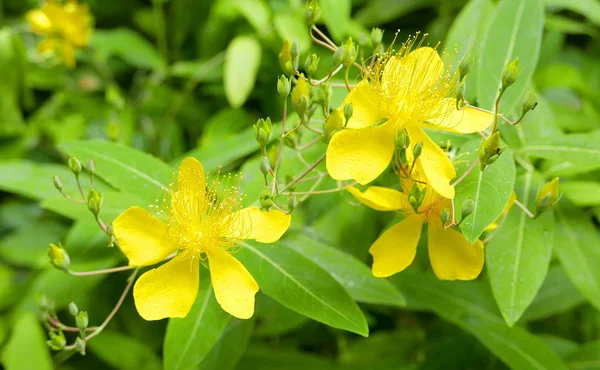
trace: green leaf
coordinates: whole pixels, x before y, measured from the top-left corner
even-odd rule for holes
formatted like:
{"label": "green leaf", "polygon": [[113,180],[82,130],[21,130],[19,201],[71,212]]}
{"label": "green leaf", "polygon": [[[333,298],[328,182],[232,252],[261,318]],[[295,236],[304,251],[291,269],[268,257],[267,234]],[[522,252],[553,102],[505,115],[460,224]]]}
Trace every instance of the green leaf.
{"label": "green leaf", "polygon": [[581,348],[571,355],[567,357],[567,363],[571,369],[584,370],[596,370],[600,368],[600,340],[596,340],[591,342],[585,343]]}
{"label": "green leaf", "polygon": [[255,328],[253,334],[254,337],[278,337],[295,330],[310,321],[309,318],[294,311],[284,306],[267,295],[263,294],[258,294],[256,302],[256,309],[255,313],[258,323]]}
{"label": "green leaf", "polygon": [[564,9],[572,11],[577,13],[587,18],[591,21],[597,25],[600,25],[600,3],[595,0],[580,0],[576,1],[568,0],[544,0],[545,5],[552,10],[560,10]]}
{"label": "green leaf", "polygon": [[574,204],[580,207],[600,206],[600,183],[593,181],[565,181],[560,184],[560,189],[566,197],[570,199]]}
{"label": "green leaf", "polygon": [[541,0],[531,0],[527,1],[515,0],[502,0],[497,7],[484,41],[483,50],[479,60],[477,80],[478,96],[480,106],[488,109],[492,108],[500,87],[502,75],[508,63],[518,57],[520,61],[520,73],[516,82],[506,90],[500,103],[500,111],[509,114],[521,103],[521,98],[530,84],[538,59],[541,44],[544,19],[544,10]]}
{"label": "green leaf", "polygon": [[251,319],[247,320],[232,319],[228,326],[210,352],[198,367],[203,370],[230,370],[234,369],[246,349],[254,327],[254,320]]}
{"label": "green leaf", "polygon": [[224,82],[225,94],[230,105],[235,108],[241,107],[246,101],[250,95],[254,87],[257,73],[260,65],[261,55],[261,45],[253,36],[238,36],[230,42],[227,48],[224,67]]}
{"label": "green leaf", "polygon": [[529,321],[543,319],[559,313],[565,312],[585,302],[585,300],[570,281],[563,269],[559,266],[554,266],[549,269],[548,274],[534,300],[524,313],[521,319]]}
{"label": "green leaf", "polygon": [[[516,172],[514,158],[511,150],[505,150],[493,164],[487,166],[482,173],[479,164],[456,186],[455,210],[460,210],[464,201],[469,197],[475,202],[475,208],[472,214],[466,217],[460,225],[461,230],[470,244],[474,243],[481,235],[485,229],[501,215],[507,204],[514,187]],[[461,177],[467,169],[478,157],[477,151],[481,143],[481,139],[474,139],[461,148],[461,160],[465,163],[457,172],[457,177]],[[461,216],[458,213],[457,218]]]}
{"label": "green leaf", "polygon": [[236,256],[250,272],[259,284],[261,290],[285,306],[308,317],[336,328],[347,330],[364,336],[368,336],[368,328],[366,320],[361,311],[345,289],[332,277],[320,267],[294,250],[276,245],[262,245],[258,248],[246,242]]}
{"label": "green leaf", "polygon": [[156,353],[147,345],[143,342],[135,338],[124,335],[117,332],[108,331],[104,331],[99,335],[87,344],[90,352],[101,359],[115,369],[124,370],[136,370],[140,369],[149,370],[160,370],[162,369],[160,360]]}
{"label": "green leaf", "polygon": [[555,162],[553,166],[549,171],[556,176],[572,175],[591,171],[600,168],[600,129],[583,134],[570,134],[552,137],[529,143],[517,151],[517,154],[526,155],[535,158],[542,158],[551,160]]}
{"label": "green leaf", "polygon": [[435,3],[434,0],[407,0],[399,1],[377,0],[366,1],[366,5],[356,14],[355,19],[366,27],[379,26],[383,24],[389,23],[410,13],[424,8],[431,7]]}
{"label": "green leaf", "polygon": [[[457,49],[456,61],[461,61],[464,56],[468,53],[474,54],[476,58],[480,57],[482,53],[483,39],[489,25],[494,9],[494,5],[491,0],[472,0],[464,6],[452,24],[444,43],[444,47],[449,50]],[[465,98],[469,101],[474,101],[477,91],[477,63],[475,63],[466,80],[466,86]],[[458,63],[454,63],[453,70],[458,69]]]}
{"label": "green leaf", "polygon": [[247,20],[257,32],[260,36],[266,35],[270,30],[271,9],[265,0],[237,0],[232,2],[232,5],[238,9],[238,10]]}
{"label": "green leaf", "polygon": [[406,295],[409,308],[424,309],[434,312],[441,317],[465,330],[473,335],[494,354],[502,360],[509,367],[515,369],[567,369],[559,357],[548,348],[543,341],[520,327],[507,327],[494,306],[489,288],[485,281],[456,282],[440,281],[431,273],[424,274],[413,269],[409,269],[393,277],[393,282],[397,284]]}
{"label": "green leaf", "polygon": [[[112,221],[125,210],[134,205],[145,205],[148,203],[133,195],[110,190],[106,190],[102,192],[103,196],[103,201],[99,216],[105,221]],[[88,218],[93,219],[93,216],[85,204],[71,201],[60,195],[44,199],[40,204],[42,208],[56,213],[70,219],[83,219]]]}
{"label": "green leaf", "polygon": [[276,13],[273,20],[275,28],[282,40],[288,40],[291,42],[298,41],[300,47],[301,53],[305,53],[310,49],[312,42],[309,35],[309,31],[303,16],[303,12],[282,12],[280,13]]}
{"label": "green leaf", "polygon": [[21,160],[5,162],[0,163],[0,189],[8,192],[15,193],[30,198],[38,200],[53,197],[59,194],[58,190],[54,187],[52,177],[56,175],[60,177],[67,195],[73,193],[69,190],[76,191],[77,186],[72,173],[66,165],[42,164]]}
{"label": "green leaf", "polygon": [[[486,264],[493,293],[506,323],[510,326],[517,322],[525,310],[532,302],[546,277],[552,252],[554,232],[554,218],[552,212],[546,212],[536,219],[532,219],[522,210],[518,206],[513,206],[506,216],[505,222],[486,246]],[[516,191],[518,200],[522,202],[523,206],[531,208],[534,206],[538,188],[542,180],[531,171],[518,177]]]}
{"label": "green leaf", "polygon": [[96,29],[93,33],[91,43],[95,50],[101,57],[106,58],[113,56],[117,56],[133,66],[140,68],[147,68],[156,70],[160,70],[164,69],[165,65],[158,52],[152,44],[137,33],[129,29],[123,28],[114,28],[109,30]]}
{"label": "green leaf", "polygon": [[49,220],[43,220],[45,221],[35,222],[16,231],[8,235],[0,240],[0,255],[2,259],[19,266],[34,268],[41,268],[49,266],[48,249],[49,244],[61,241],[66,233],[67,229],[63,224]]}
{"label": "green leaf", "polygon": [[46,342],[45,335],[39,322],[34,313],[30,312],[23,312],[17,316],[13,329],[11,338],[4,348],[1,357],[1,361],[6,370],[29,370],[33,369],[40,370],[52,370],[53,368],[51,357]]}
{"label": "green leaf", "polygon": [[318,242],[313,238],[303,236],[299,235],[289,235],[280,243],[302,255],[307,257],[326,271],[346,289],[353,299],[359,302],[400,306],[405,306],[406,302],[402,294],[387,280],[374,277],[368,267],[356,258],[333,247]]}
{"label": "green leaf", "polygon": [[205,359],[226,328],[231,318],[220,306],[216,300],[211,284],[208,279],[208,273],[202,269],[200,288],[195,302],[191,310],[185,318],[171,318],[168,324],[164,344],[164,370],[184,370],[193,369]]}
{"label": "green leaf", "polygon": [[352,5],[350,0],[321,0],[319,2],[322,12],[321,20],[326,24],[327,29],[331,34],[334,40],[341,42],[347,33],[351,18],[351,7]]}
{"label": "green leaf", "polygon": [[589,218],[584,215],[581,210],[568,203],[564,198],[556,207],[557,227],[555,235],[555,252],[570,280],[584,297],[595,307],[600,310],[600,269],[596,268],[600,265],[600,251],[598,247],[600,243],[600,238],[596,228]]}
{"label": "green leaf", "polygon": [[116,188],[128,194],[134,195],[146,203],[146,205],[155,204],[157,198],[161,196],[169,186],[170,179],[174,177],[174,169],[158,159],[150,155],[127,146],[111,142],[98,140],[89,141],[70,141],[64,142],[58,147],[69,155],[77,156],[84,164],[90,159],[96,160],[96,171],[97,175]]}
{"label": "green leaf", "polygon": [[289,349],[278,349],[274,351],[272,346],[266,346],[251,346],[243,356],[236,370],[304,370],[308,369],[315,370],[338,370],[341,368],[335,362],[329,359],[312,354]]}

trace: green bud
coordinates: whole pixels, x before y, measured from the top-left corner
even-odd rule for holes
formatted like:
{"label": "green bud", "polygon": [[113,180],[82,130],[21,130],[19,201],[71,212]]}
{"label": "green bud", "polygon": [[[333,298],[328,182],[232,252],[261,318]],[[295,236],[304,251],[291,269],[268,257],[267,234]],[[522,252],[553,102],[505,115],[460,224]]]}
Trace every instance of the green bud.
{"label": "green bud", "polygon": [[51,260],[51,263],[57,268],[63,270],[68,270],[70,263],[70,259],[68,254],[62,247],[61,243],[59,241],[58,246],[54,244],[50,244],[48,254]]}
{"label": "green bud", "polygon": [[409,201],[409,203],[415,212],[418,212],[419,204],[416,198],[412,195],[410,195],[408,199]]}
{"label": "green bud", "polygon": [[54,186],[57,190],[62,191],[63,187],[62,181],[61,181],[60,177],[56,176],[53,176],[53,182]]}
{"label": "green bud", "polygon": [[407,148],[409,144],[409,140],[410,140],[408,136],[404,130],[399,130],[396,132],[395,141],[395,148],[398,152]]}
{"label": "green bud", "polygon": [[63,350],[66,345],[66,339],[61,329],[57,332],[53,332],[52,330],[49,334],[50,338],[51,339],[46,342],[49,347],[53,350],[58,351]]}
{"label": "green bud", "polygon": [[557,202],[559,198],[558,188],[559,182],[559,178],[557,177],[550,181],[545,184],[540,190],[537,196],[536,201],[536,206],[537,216],[551,208],[553,204]]}
{"label": "green bud", "polygon": [[344,106],[344,115],[346,123],[347,123],[352,116],[353,114],[353,104],[351,103],[349,103]]}
{"label": "green bud", "polygon": [[292,99],[293,106],[296,111],[298,115],[302,117],[306,111],[309,105],[309,103],[311,88],[310,84],[307,82],[305,78],[300,77],[297,81],[292,91]]}
{"label": "green bud", "polygon": [[483,142],[478,151],[478,155],[480,162],[480,167],[482,171],[489,165],[495,162],[504,149],[501,145],[500,137],[500,133],[501,132],[497,131],[490,136],[487,140]]}
{"label": "green bud", "polygon": [[462,82],[464,78],[471,70],[474,63],[475,57],[474,59],[474,54],[470,53],[467,53],[462,59],[459,65],[459,80]]}
{"label": "green bud", "polygon": [[440,219],[442,223],[442,226],[445,226],[450,217],[450,212],[447,208],[443,208],[440,214]]}
{"label": "green bud", "polygon": [[467,196],[463,202],[461,209],[461,222],[468,216],[472,214],[474,212],[475,208],[475,203],[472,198],[471,196]]}
{"label": "green bud", "polygon": [[357,42],[359,46],[360,47],[364,48],[367,45],[368,37],[365,33],[360,33],[359,37],[358,35],[358,40]]}
{"label": "green bud", "polygon": [[522,109],[521,118],[528,112],[531,110],[534,110],[537,105],[537,95],[533,89],[529,89],[524,98],[523,103]]}
{"label": "green bud", "polygon": [[297,39],[293,41],[291,45],[290,54],[295,65],[295,63],[296,59],[299,57],[300,53],[300,49],[299,40]]}
{"label": "green bud", "polygon": [[291,88],[291,80],[286,77],[285,75],[281,75],[277,83],[277,90],[281,97],[286,98],[290,94]]}
{"label": "green bud", "polygon": [[320,8],[317,0],[312,0],[307,3],[304,14],[305,20],[309,28],[316,24],[316,23],[320,17],[321,13],[321,9]]}
{"label": "green bud", "polygon": [[516,58],[516,59],[510,62],[505,71],[502,78],[502,89],[505,89],[512,85],[516,81],[518,77],[520,72],[519,67],[519,58]]}
{"label": "green bud", "polygon": [[288,198],[287,209],[288,207],[288,212],[292,212],[294,210],[296,203],[296,195],[292,193],[291,193]]}
{"label": "green bud", "polygon": [[413,148],[413,157],[414,157],[413,161],[416,161],[421,154],[423,145],[421,142],[417,142]]}
{"label": "green bud", "polygon": [[82,169],[82,167],[81,163],[78,159],[77,157],[70,157],[68,160],[68,165],[72,172],[77,176],[81,173]]}
{"label": "green bud", "polygon": [[294,74],[293,61],[291,54],[291,44],[288,39],[283,42],[281,51],[279,55],[279,62],[281,67],[283,71],[287,76],[291,76]]}
{"label": "green bud", "polygon": [[271,168],[271,166],[269,158],[266,156],[262,156],[260,162],[260,170],[265,176],[270,172]]}
{"label": "green bud", "polygon": [[79,311],[76,317],[76,325],[81,331],[85,331],[87,328],[89,323],[89,319],[88,314],[86,311]]}
{"label": "green bud", "polygon": [[75,348],[81,355],[85,355],[86,353],[86,344],[84,340],[80,337],[77,337],[75,343]]}
{"label": "green bud", "polygon": [[305,65],[304,65],[307,75],[310,76],[317,70],[320,59],[318,58],[316,54],[312,53],[312,54],[308,55],[305,61]]}
{"label": "green bud", "polygon": [[94,159],[90,159],[89,161],[88,159],[87,167],[88,171],[92,174],[96,173],[95,172],[96,167],[96,163]]}
{"label": "green bud", "polygon": [[330,83],[327,82],[320,85],[318,89],[314,89],[315,95],[315,99],[319,104],[323,106],[324,110],[329,110],[329,109],[331,98],[333,94],[333,89]]}
{"label": "green bud", "polygon": [[255,139],[261,146],[263,148],[269,143],[272,131],[272,124],[269,116],[266,120],[261,118],[257,122],[254,126],[255,132]]}
{"label": "green bud", "polygon": [[103,196],[101,191],[97,191],[93,189],[89,189],[91,190],[88,193],[88,203],[87,201],[88,208],[94,215],[98,215],[100,211],[102,204],[103,200]]}
{"label": "green bud", "polygon": [[461,102],[463,101],[464,97],[465,83],[462,81],[456,85],[455,93],[456,91],[456,108],[459,109],[461,108]]}
{"label": "green bud", "polygon": [[336,131],[342,130],[345,124],[344,114],[343,114],[341,109],[338,108],[333,110],[327,119],[324,124],[324,130],[327,143],[331,138]]}
{"label": "green bud", "polygon": [[[293,182],[294,181],[294,177],[292,175],[286,174],[285,177],[285,184],[287,185]],[[295,190],[295,186],[291,186],[287,189],[291,192],[294,192]]]}
{"label": "green bud", "polygon": [[384,31],[382,29],[378,28],[373,28],[371,32],[371,40],[373,47],[376,47],[382,43],[382,39]]}
{"label": "green bud", "polygon": [[349,37],[345,43],[344,45],[345,49],[344,57],[342,62],[345,67],[347,67],[354,63],[355,59],[357,58],[358,52],[358,48],[353,41],[351,37]]}
{"label": "green bud", "polygon": [[302,117],[308,108],[309,102],[309,98],[306,96],[301,96],[296,108],[297,113]]}
{"label": "green bud", "polygon": [[47,296],[42,294],[36,297],[36,304],[40,311],[47,311],[50,306],[50,302]]}
{"label": "green bud", "polygon": [[338,47],[334,53],[333,56],[334,68],[335,68],[341,64],[346,60],[346,49],[345,45],[341,45],[343,46]]}
{"label": "green bud", "polygon": [[265,199],[260,199],[260,204],[262,209],[269,210],[273,205],[274,204],[272,199],[271,198],[267,198]]}
{"label": "green bud", "polygon": [[70,302],[68,308],[71,315],[75,317],[78,315],[79,311],[77,306],[74,302]]}

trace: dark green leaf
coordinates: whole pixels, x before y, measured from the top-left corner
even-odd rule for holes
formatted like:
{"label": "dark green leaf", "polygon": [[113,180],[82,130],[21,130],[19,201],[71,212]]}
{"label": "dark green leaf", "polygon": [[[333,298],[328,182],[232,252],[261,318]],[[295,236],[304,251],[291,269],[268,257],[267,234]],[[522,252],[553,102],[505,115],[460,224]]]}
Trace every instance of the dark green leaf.
{"label": "dark green leaf", "polygon": [[596,370],[600,368],[600,339],[595,341],[586,343],[576,352],[571,355],[566,359],[567,363],[571,369],[582,370]]}
{"label": "dark green leaf", "polygon": [[214,345],[212,349],[200,365],[199,368],[203,370],[230,370],[234,369],[243,354],[250,339],[254,326],[254,320],[245,320],[233,319],[220,337],[218,342]]}
{"label": "dark green leaf", "polygon": [[23,312],[16,317],[11,338],[2,351],[1,361],[6,370],[53,370],[49,349],[46,344],[46,338],[41,326],[34,313],[30,312]]}
{"label": "dark green leaf", "polygon": [[91,43],[99,54],[105,58],[113,56],[117,56],[134,66],[140,68],[148,68],[158,70],[164,69],[164,63],[155,47],[149,42],[137,33],[129,29],[123,28],[116,28],[108,30],[95,30]]}
{"label": "dark green leaf", "polygon": [[102,334],[89,341],[88,347],[91,353],[98,357],[115,369],[124,370],[137,370],[141,369],[148,370],[161,370],[161,363],[159,358],[153,350],[144,343],[135,338],[126,336],[117,332],[107,331],[103,331]]}

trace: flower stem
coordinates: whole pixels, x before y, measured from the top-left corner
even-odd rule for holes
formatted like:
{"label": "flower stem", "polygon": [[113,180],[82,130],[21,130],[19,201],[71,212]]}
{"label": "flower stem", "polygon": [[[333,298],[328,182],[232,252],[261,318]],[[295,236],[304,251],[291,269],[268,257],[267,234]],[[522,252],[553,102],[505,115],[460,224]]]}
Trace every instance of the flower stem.
{"label": "flower stem", "polygon": [[472,171],[479,162],[479,158],[476,158],[474,162],[471,165],[460,178],[455,181],[455,182],[451,184],[451,186],[455,186],[464,180]]}
{"label": "flower stem", "polygon": [[535,215],[529,211],[527,207],[517,200],[515,200],[514,204],[518,206],[527,216],[531,218],[535,218]]}
{"label": "flower stem", "polygon": [[318,166],[325,158],[325,154],[324,154],[301,174],[295,179],[284,187],[281,191],[282,192],[283,192],[291,187],[296,184],[303,178]]}
{"label": "flower stem", "polygon": [[73,276],[91,276],[111,273],[130,270],[135,268],[138,266],[121,266],[119,267],[90,271],[79,272],[70,270],[67,270],[68,274],[72,275]]}
{"label": "flower stem", "polygon": [[285,136],[285,132],[287,116],[287,99],[284,99],[282,122],[281,134],[280,139],[278,151],[275,164],[273,171],[272,189],[271,192],[275,194],[277,187],[277,175],[281,160],[281,155],[283,147]]}
{"label": "flower stem", "polygon": [[501,88],[501,89],[495,101],[494,110],[494,125],[493,129],[492,134],[496,132],[497,128],[499,113],[499,104],[502,96],[505,90]]}

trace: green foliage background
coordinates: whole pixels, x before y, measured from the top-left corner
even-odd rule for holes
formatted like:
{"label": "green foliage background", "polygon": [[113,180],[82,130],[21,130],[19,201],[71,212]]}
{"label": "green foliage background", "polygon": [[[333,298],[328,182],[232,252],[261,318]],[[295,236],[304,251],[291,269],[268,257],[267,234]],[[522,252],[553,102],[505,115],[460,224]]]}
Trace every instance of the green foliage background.
{"label": "green foliage background", "polygon": [[[105,248],[108,242],[87,210],[62,198],[52,186],[51,176],[60,175],[68,193],[76,186],[64,161],[70,155],[97,160],[98,186],[105,193],[102,217],[110,221],[129,206],[152,204],[183,156],[200,158],[207,170],[242,171],[249,204],[257,200],[261,187],[258,149],[252,126],[260,116],[280,121],[283,108],[275,87],[280,70],[278,56],[283,39],[300,40],[303,61],[309,50],[321,56],[320,74],[326,74],[332,62],[328,51],[311,45],[303,15],[303,0],[88,0],[97,24],[89,50],[78,54],[78,68],[72,71],[40,57],[35,50],[38,39],[28,32],[24,12],[40,4],[35,0],[1,0],[0,5],[0,307],[0,362],[7,370],[84,369],[507,369],[600,369],[600,76],[600,2],[596,0],[320,0],[323,14],[319,25],[339,44],[349,35],[358,40],[376,26],[384,29],[387,44],[399,28],[401,40],[419,30],[429,33],[428,43],[442,42],[449,51],[456,46],[459,57],[474,49],[478,62],[467,79],[467,99],[490,109],[505,62],[520,57],[522,75],[502,102],[501,111],[514,118],[523,92],[533,86],[540,95],[538,108],[516,127],[502,126],[502,136],[511,149],[488,175],[494,189],[503,187],[492,182],[514,172],[517,195],[530,210],[542,182],[560,175],[562,199],[552,212],[531,221],[515,206],[509,213],[501,233],[486,245],[486,267],[481,277],[472,282],[441,282],[430,272],[424,247],[412,267],[388,280],[372,278],[367,249],[394,216],[359,207],[343,192],[312,197],[293,213],[292,229],[282,242],[270,246],[246,245],[237,255],[261,286],[254,319],[244,321],[231,318],[219,308],[204,273],[197,302],[186,320],[146,322],[138,316],[130,296],[105,331],[90,341],[87,356],[51,353],[45,344],[46,335],[36,316],[36,297],[43,293],[54,300],[62,318],[68,322],[67,304],[72,301],[89,312],[91,322],[98,325],[109,313],[125,285],[126,274],[77,278],[52,268],[46,255],[48,244],[62,241],[71,256],[74,269],[81,271],[117,266],[126,262],[116,248]],[[474,221],[461,227],[468,239],[476,240],[485,226]],[[474,191],[468,185],[482,181],[476,175],[456,190],[458,203]],[[285,171],[298,174],[303,168],[292,153],[284,159]],[[480,209],[503,208],[504,204],[490,197]],[[336,92],[335,105],[345,96],[342,88]],[[513,158],[526,163],[515,170]],[[457,138],[440,135],[435,141]]]}

